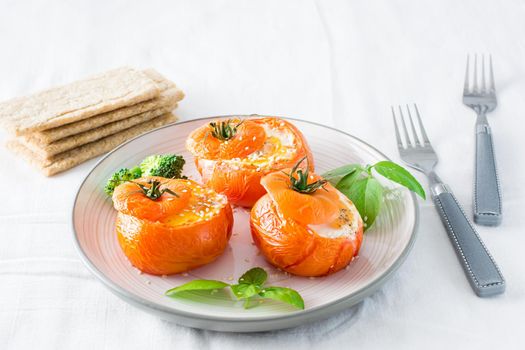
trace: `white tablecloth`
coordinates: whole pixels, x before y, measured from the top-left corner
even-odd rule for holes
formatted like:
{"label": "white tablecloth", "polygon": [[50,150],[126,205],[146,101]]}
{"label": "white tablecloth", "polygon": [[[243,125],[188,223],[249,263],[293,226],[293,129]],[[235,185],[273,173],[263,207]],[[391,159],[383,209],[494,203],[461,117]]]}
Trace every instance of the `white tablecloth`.
{"label": "white tablecloth", "polygon": [[74,193],[95,160],[54,178],[45,178],[4,150],[0,150],[0,349],[190,349],[326,348],[381,349],[495,348],[516,349],[525,347],[524,199],[523,112],[525,108],[525,5],[521,0],[373,1],[358,0],[318,1],[71,1],[1,1],[0,6],[0,101],[122,65],[154,67],[181,86],[187,95],[177,112],[182,119],[233,113],[260,113],[292,116],[334,125],[367,141],[398,161],[389,109],[391,104],[418,102],[429,133],[441,160],[437,170],[454,191],[467,210],[471,213],[474,113],[460,104],[465,62],[467,52],[489,52],[493,54],[500,106],[489,117],[494,133],[504,200],[504,220],[499,228],[477,227],[480,234],[497,260],[508,282],[506,295],[482,300],[472,293],[431,201],[421,202],[421,223],[417,242],[405,264],[381,290],[362,303],[327,320],[289,330],[257,334],[229,334],[184,328],[138,310],[109,293],[82,265],[73,246],[69,220]]}

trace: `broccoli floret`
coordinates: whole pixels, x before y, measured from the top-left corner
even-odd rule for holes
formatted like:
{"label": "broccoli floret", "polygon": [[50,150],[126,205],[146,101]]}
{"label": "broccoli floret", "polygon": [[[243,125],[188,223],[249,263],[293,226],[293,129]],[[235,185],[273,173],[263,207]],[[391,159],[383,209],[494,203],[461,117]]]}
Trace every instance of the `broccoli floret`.
{"label": "broccoli floret", "polygon": [[166,154],[164,155],[152,155],[144,159],[140,166],[143,176],[158,176],[168,178],[184,178],[181,173],[185,162],[184,158],[182,156],[173,154]]}
{"label": "broccoli floret", "polygon": [[136,179],[142,176],[142,172],[140,167],[135,167],[131,169],[123,168],[114,173],[110,179],[108,179],[104,189],[105,193],[109,196],[112,196],[115,188],[122,183],[128,181]]}

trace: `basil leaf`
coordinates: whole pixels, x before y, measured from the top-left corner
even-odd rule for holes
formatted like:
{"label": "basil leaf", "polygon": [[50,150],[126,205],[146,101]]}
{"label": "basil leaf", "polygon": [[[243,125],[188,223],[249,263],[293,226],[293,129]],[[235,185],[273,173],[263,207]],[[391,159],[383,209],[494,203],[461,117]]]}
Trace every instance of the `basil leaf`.
{"label": "basil leaf", "polygon": [[242,299],[249,298],[253,296],[258,294],[261,289],[261,286],[253,284],[239,283],[241,284],[231,285],[230,287],[234,294],[238,299]]}
{"label": "basil leaf", "polygon": [[[355,181],[361,177],[363,173],[363,169],[358,169],[360,170],[355,169],[357,170],[346,175],[337,183],[336,187],[339,191],[343,192],[348,191]],[[367,172],[366,174],[368,176],[369,176]]]}
{"label": "basil leaf", "polygon": [[353,181],[348,188],[339,189],[344,194],[353,202],[360,214],[365,224],[365,231],[372,226],[380,210],[383,196],[383,188],[378,180],[370,176],[369,177],[363,178]]}
{"label": "basil leaf", "polygon": [[418,194],[421,198],[426,199],[425,191],[419,182],[406,169],[395,163],[388,161],[383,161],[376,163],[373,167],[378,173],[382,175],[388,179],[401,185]]}
{"label": "basil leaf", "polygon": [[242,275],[238,280],[240,284],[254,284],[259,286],[263,285],[267,278],[267,274],[265,270],[259,267],[256,267],[249,270]]}
{"label": "basil leaf", "polygon": [[321,175],[325,180],[329,181],[332,185],[336,186],[339,181],[344,177],[350,174],[357,172],[358,169],[362,169],[361,165],[357,164],[348,164],[341,167],[328,171]]}
{"label": "basil leaf", "polygon": [[221,289],[230,285],[221,281],[211,280],[194,280],[187,283],[177,287],[170,289],[164,293],[166,295],[172,297],[181,292],[193,291],[202,290],[212,290]]}
{"label": "basil leaf", "polygon": [[266,287],[260,291],[259,296],[266,298],[283,302],[287,303],[299,309],[304,309],[304,301],[298,292],[292,289],[283,287]]}

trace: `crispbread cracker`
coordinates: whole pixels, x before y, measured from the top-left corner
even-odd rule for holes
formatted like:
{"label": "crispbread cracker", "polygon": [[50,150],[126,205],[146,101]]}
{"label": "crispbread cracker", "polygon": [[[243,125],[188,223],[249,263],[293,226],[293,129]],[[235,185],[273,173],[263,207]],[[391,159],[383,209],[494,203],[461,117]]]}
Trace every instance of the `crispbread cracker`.
{"label": "crispbread cracker", "polygon": [[22,144],[19,140],[15,139],[8,141],[7,146],[13,152],[20,155],[43,172],[47,176],[51,176],[69,169],[79,164],[109,151],[124,142],[147,131],[170,123],[176,121],[176,117],[171,113],[166,114],[99,140],[59,154],[49,160],[43,159]]}
{"label": "crispbread cracker", "polygon": [[51,143],[69,136],[74,135],[120,120],[152,110],[161,108],[166,106],[169,107],[174,106],[169,110],[164,111],[167,112],[175,109],[175,104],[184,98],[184,93],[173,83],[152,69],[148,69],[143,72],[155,82],[161,91],[159,97],[130,106],[125,107],[65,125],[50,129],[32,133],[27,136],[41,145]]}
{"label": "crispbread cracker", "polygon": [[181,100],[184,96],[183,92],[180,89],[172,88],[161,93],[160,97],[136,104],[131,106],[125,107],[73,123],[58,127],[29,134],[28,137],[38,140],[38,144],[49,144],[58,140],[90,130],[101,126],[152,110],[162,108],[168,108],[168,112],[174,109],[177,102]]}
{"label": "crispbread cracker", "polygon": [[38,140],[31,138],[32,133],[26,137],[19,137],[20,141],[28,148],[42,158],[49,159],[58,154],[116,133],[164,114],[172,111],[177,106],[174,104],[149,111],[96,128],[84,132],[79,134],[64,138],[50,144],[41,144]]}
{"label": "crispbread cracker", "polygon": [[0,121],[6,128],[17,136],[70,123],[122,107],[131,105],[157,97],[160,92],[157,84],[143,72],[132,68],[123,67],[79,81],[40,92],[27,97],[16,98],[0,104]]}

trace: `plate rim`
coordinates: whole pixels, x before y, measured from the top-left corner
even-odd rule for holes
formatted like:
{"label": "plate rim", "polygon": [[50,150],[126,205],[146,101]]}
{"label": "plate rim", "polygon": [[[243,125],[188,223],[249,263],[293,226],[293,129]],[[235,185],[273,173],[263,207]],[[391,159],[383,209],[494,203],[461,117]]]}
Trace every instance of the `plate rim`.
{"label": "plate rim", "polygon": [[82,248],[75,227],[75,210],[77,206],[80,192],[86,181],[97,168],[110,156],[126,145],[156,131],[182,124],[198,121],[237,117],[246,118],[273,117],[306,123],[335,131],[353,139],[371,148],[387,161],[391,159],[376,148],[360,138],[331,126],[298,118],[271,115],[248,114],[234,114],[232,115],[225,115],[202,117],[171,123],[143,133],[124,142],[107,153],[93,165],[78,187],[74,198],[71,212],[70,223],[75,247],[83,263],[97,279],[113,293],[133,305],[143,308],[147,311],[155,311],[162,314],[203,321],[219,321],[223,322],[252,324],[257,322],[282,321],[298,319],[309,319],[313,320],[313,316],[329,309],[337,310],[337,306],[343,305],[349,307],[359,302],[376,291],[404,262],[408,256],[416,240],[420,220],[419,205],[413,192],[409,193],[414,206],[414,224],[409,241],[399,256],[389,268],[366,286],[349,295],[324,305],[320,305],[309,309],[294,311],[274,316],[256,316],[249,318],[206,315],[170,308],[150,301],[130,292],[116,284],[94,265]]}

